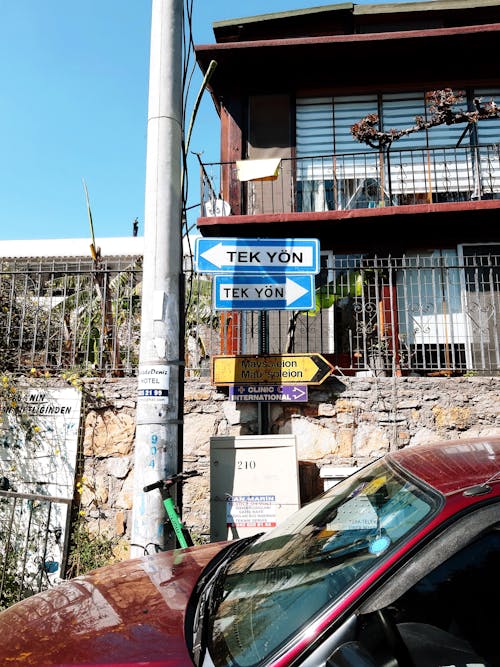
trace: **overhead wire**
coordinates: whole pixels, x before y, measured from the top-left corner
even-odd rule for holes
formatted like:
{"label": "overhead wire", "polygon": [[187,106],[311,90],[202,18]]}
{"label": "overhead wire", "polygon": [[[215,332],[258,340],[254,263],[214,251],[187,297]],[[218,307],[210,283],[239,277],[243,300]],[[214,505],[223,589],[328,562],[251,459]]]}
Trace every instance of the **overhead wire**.
{"label": "overhead wire", "polygon": [[[183,259],[184,257],[184,239],[191,262],[191,268],[193,264],[193,254],[191,243],[190,232],[192,227],[188,227],[187,212],[199,204],[192,206],[187,205],[189,189],[188,174],[188,156],[191,134],[203,94],[217,64],[213,59],[210,63],[191,109],[190,96],[193,79],[196,69],[196,60],[193,56],[195,49],[193,34],[193,25],[192,21],[194,0],[185,0],[183,15],[183,27],[182,98],[182,185],[182,208],[181,233],[183,248]],[[192,297],[194,276],[193,271],[189,271],[189,296],[186,300],[185,315],[187,316]],[[190,114],[189,125],[187,122],[188,110]]]}
{"label": "overhead wire", "polygon": [[[184,262],[184,238],[186,242],[192,267],[193,254],[187,220],[189,184],[188,175],[188,162],[186,136],[186,124],[191,86],[196,67],[196,63],[193,57],[194,49],[193,29],[192,20],[194,0],[184,0],[183,25],[182,104],[182,195],[181,230],[182,258]],[[184,323],[190,309],[193,296],[193,271],[189,271],[189,282],[185,285],[184,296]]]}
{"label": "overhead wire", "polygon": [[[185,143],[185,132],[190,83],[190,79],[188,76],[188,71],[192,50],[192,10],[193,0],[184,0],[183,4],[182,55],[182,112],[181,124],[182,128],[181,147],[182,170],[181,183],[181,198],[182,204],[180,226],[181,243],[182,263],[184,263],[184,238],[187,237],[185,230],[187,222],[187,200],[189,184],[188,180],[187,153]],[[191,277],[188,290],[184,285],[184,306],[183,308],[185,316],[191,299]],[[182,264],[182,274],[185,279],[184,267]]]}
{"label": "overhead wire", "polygon": [[182,94],[183,98],[182,103],[182,152],[183,168],[182,172],[183,176],[182,181],[182,230],[184,234],[184,226],[187,226],[187,218],[186,213],[189,188],[187,160],[187,147],[186,136],[187,118],[191,86],[196,67],[196,63],[193,58],[194,50],[194,45],[192,24],[193,0],[185,0],[184,7],[183,34],[183,55]]}

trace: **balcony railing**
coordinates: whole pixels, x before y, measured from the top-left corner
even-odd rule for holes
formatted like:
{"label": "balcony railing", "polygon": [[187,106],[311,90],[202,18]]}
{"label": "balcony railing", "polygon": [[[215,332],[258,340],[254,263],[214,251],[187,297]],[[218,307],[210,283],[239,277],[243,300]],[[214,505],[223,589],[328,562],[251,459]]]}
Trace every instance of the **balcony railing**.
{"label": "balcony railing", "polygon": [[237,163],[210,163],[202,165],[201,186],[202,216],[252,215],[299,212],[316,212],[412,205],[445,202],[473,201],[500,198],[500,144],[489,145],[400,149],[394,147],[380,152],[374,150],[340,154],[281,159],[276,176],[241,181]]}

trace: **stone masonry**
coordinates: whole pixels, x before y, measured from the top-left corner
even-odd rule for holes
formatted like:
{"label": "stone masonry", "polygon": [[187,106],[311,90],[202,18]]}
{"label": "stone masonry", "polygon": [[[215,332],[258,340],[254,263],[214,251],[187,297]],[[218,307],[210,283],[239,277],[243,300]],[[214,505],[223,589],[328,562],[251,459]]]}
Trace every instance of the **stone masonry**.
{"label": "stone masonry", "polygon": [[[361,466],[386,452],[433,441],[482,436],[500,436],[500,377],[423,378],[419,377],[342,377],[331,378],[318,387],[310,387],[308,404],[275,403],[270,406],[271,434],[295,434],[299,464],[319,473],[323,466]],[[81,514],[87,519],[89,529],[116,539],[117,557],[127,557],[131,523],[136,379],[87,380],[86,390],[101,397],[96,406],[86,409],[83,439],[83,468],[81,501]],[[185,388],[185,408],[183,450],[185,469],[198,469],[203,474],[185,483],[183,497],[183,516],[196,541],[208,541],[210,520],[209,458],[211,435],[257,435],[257,404],[230,402],[222,388],[211,386],[208,380],[187,378]]]}

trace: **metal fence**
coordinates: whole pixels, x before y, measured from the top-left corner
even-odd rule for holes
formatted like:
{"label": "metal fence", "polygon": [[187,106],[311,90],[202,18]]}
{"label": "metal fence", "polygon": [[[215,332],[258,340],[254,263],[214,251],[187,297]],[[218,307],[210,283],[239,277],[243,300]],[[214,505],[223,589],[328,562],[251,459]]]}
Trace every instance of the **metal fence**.
{"label": "metal fence", "polygon": [[235,214],[250,215],[297,212],[321,212],[331,210],[345,210],[500,198],[500,144],[472,146],[399,149],[392,146],[388,149],[281,159],[276,176],[245,181],[241,181],[237,162],[201,164],[201,189],[202,215],[210,217]]}
{"label": "metal fence", "polygon": [[[467,246],[453,250],[397,257],[322,254],[322,269],[316,280],[315,295],[316,308],[312,311],[215,311],[213,306],[211,278],[186,269],[185,346],[187,376],[210,376],[210,359],[215,354],[325,353],[342,373],[437,374],[476,373],[497,374],[500,367],[500,268],[499,245]],[[45,373],[77,368],[89,373],[135,375],[138,367],[142,267],[139,259],[130,258],[103,265],[97,270],[91,262],[2,260],[0,275],[0,362],[2,369],[24,373],[32,368]]]}
{"label": "metal fence", "polygon": [[121,258],[96,262],[81,259],[66,261],[60,259],[46,260],[2,259],[0,263],[0,364],[4,370],[25,371],[32,368],[49,370],[75,368],[121,375],[133,373],[137,365],[140,333],[140,287],[142,276],[142,258]]}
{"label": "metal fence", "polygon": [[0,490],[0,542],[2,546],[0,553],[0,609],[6,608],[18,601],[53,586],[64,577],[68,536],[63,528],[66,523],[66,517],[71,501],[39,495],[18,493]]}
{"label": "metal fence", "polygon": [[316,280],[316,309],[312,311],[248,311],[214,312],[211,308],[211,278],[196,276],[197,291],[191,319],[188,368],[191,374],[208,374],[210,356],[214,354],[272,354],[318,352],[326,355],[340,373],[362,375],[415,375],[498,374],[500,367],[500,255],[488,253],[488,247],[464,246],[459,253],[451,250],[396,258],[388,257],[341,256],[322,252],[322,269]]}
{"label": "metal fence", "polygon": [[[186,376],[210,378],[210,359],[215,355],[321,353],[335,366],[339,375],[499,375],[500,365],[500,254],[498,245],[466,245],[453,249],[397,257],[321,254],[321,270],[316,278],[314,311],[252,310],[217,311],[213,307],[212,278],[185,268]],[[2,367],[10,370],[84,368],[93,372],[136,374],[140,328],[140,289],[142,274],[140,261],[132,258],[98,268],[87,262],[3,260],[0,275],[0,350]],[[71,502],[51,497],[11,492],[0,488],[0,608],[54,584],[64,575],[67,547],[66,520]]]}

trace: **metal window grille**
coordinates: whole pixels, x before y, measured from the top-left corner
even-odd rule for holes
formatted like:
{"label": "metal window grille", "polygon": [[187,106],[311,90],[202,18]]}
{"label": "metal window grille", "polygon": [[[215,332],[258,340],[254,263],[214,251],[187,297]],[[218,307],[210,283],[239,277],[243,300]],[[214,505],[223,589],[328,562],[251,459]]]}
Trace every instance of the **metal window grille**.
{"label": "metal window grille", "polygon": [[[211,277],[198,274],[186,266],[185,343],[187,376],[209,376],[211,357],[215,354],[242,354],[312,352],[326,353],[342,372],[359,373],[448,374],[474,372],[495,375],[500,367],[500,258],[497,245],[461,248],[459,252],[435,253],[394,257],[341,256],[326,252],[315,286],[315,311],[241,311],[219,312],[213,309]],[[100,374],[135,374],[138,369],[142,264],[136,257],[104,263],[97,273],[91,261],[3,260],[0,265],[0,359],[3,369],[22,373],[34,367],[42,372],[79,368]]]}

